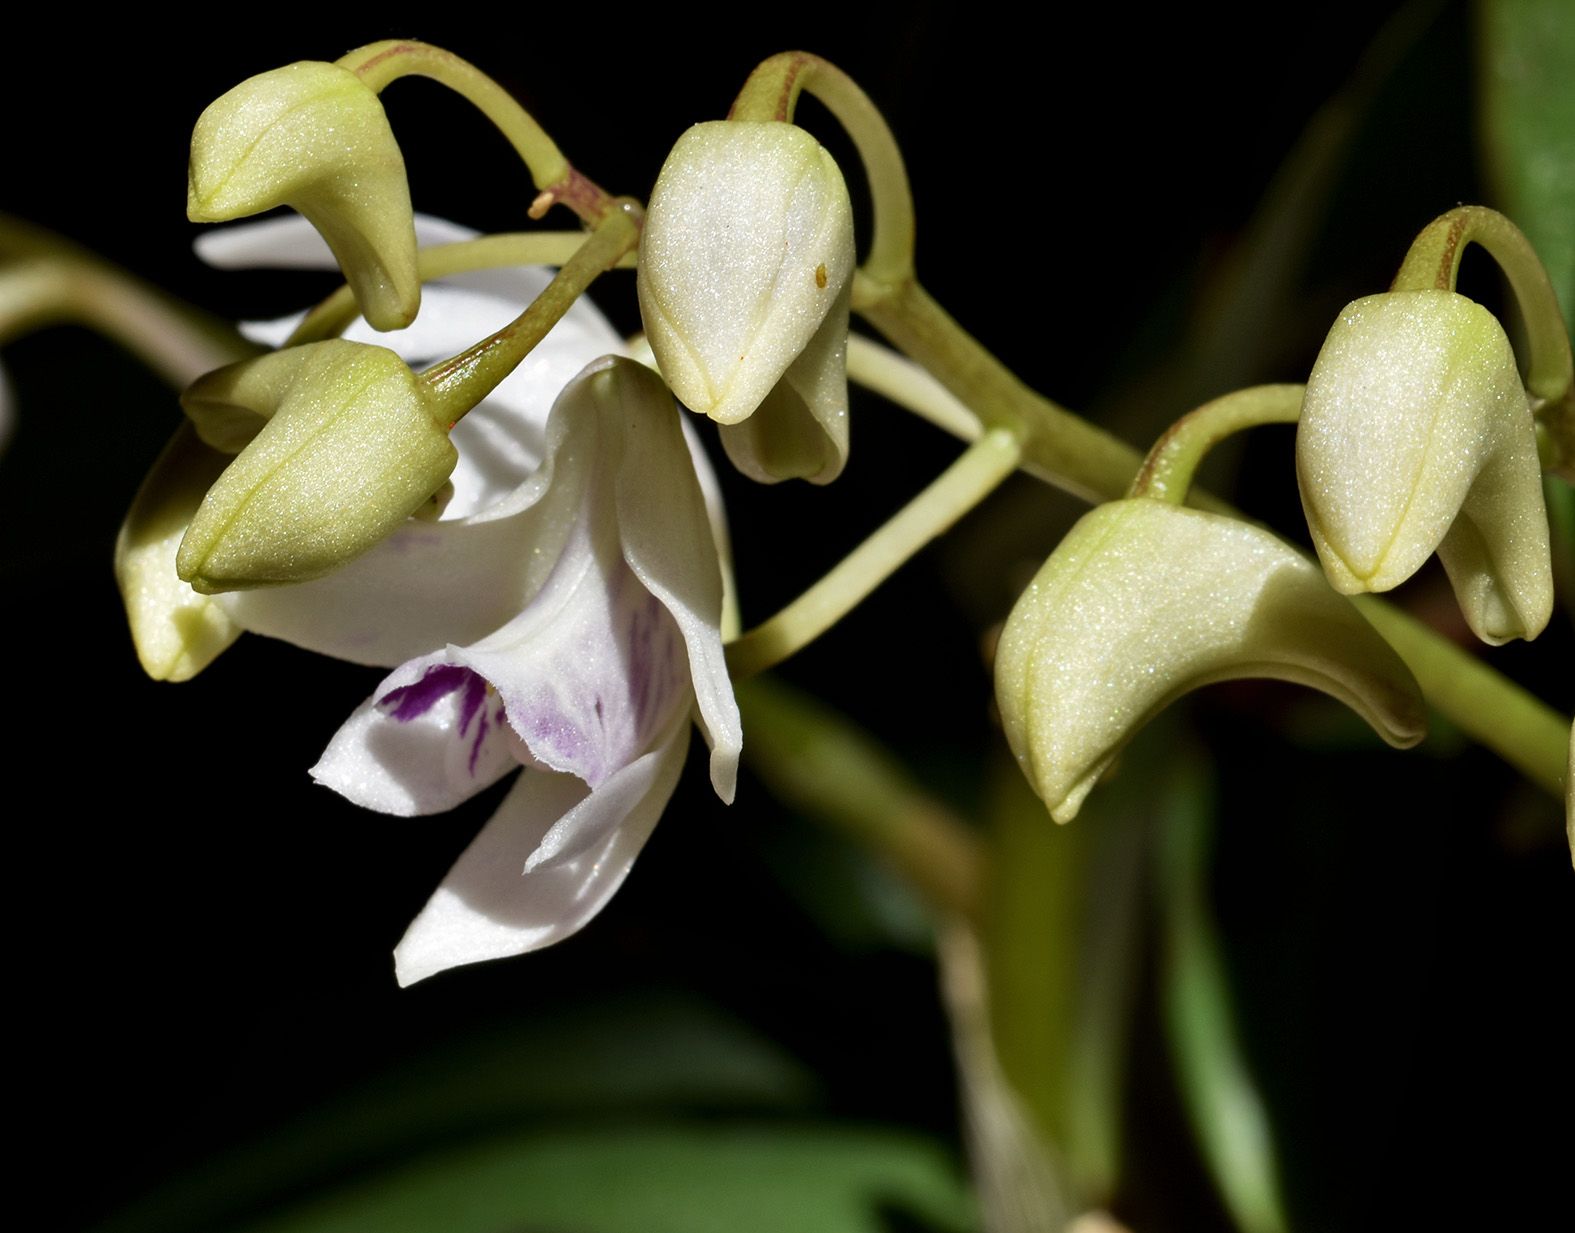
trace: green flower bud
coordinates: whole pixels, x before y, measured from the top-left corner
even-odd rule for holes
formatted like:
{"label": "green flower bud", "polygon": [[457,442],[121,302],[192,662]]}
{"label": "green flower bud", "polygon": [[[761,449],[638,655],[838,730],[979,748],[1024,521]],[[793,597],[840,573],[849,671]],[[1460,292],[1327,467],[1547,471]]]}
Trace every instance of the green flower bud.
{"label": "green flower bud", "polygon": [[194,590],[177,576],[175,562],[180,541],[212,482],[218,479],[228,460],[199,441],[189,423],[179,428],[144,480],[120,530],[115,546],[114,567],[139,662],[151,678],[176,682],[192,678],[235,641],[241,631],[217,601]]}
{"label": "green flower bud", "polygon": [[770,479],[802,474],[824,482],[839,470],[847,448],[845,355],[848,298],[855,261],[851,206],[843,177],[831,156],[803,129],[778,121],[719,121],[691,127],[676,143],[652,191],[642,238],[637,290],[647,335],[663,373],[682,402],[725,425],[738,424],[757,412],[785,377],[789,387],[766,412],[778,424],[757,437],[734,433],[729,449],[747,470]]}
{"label": "green flower bud", "polygon": [[1322,690],[1353,708],[1392,746],[1413,746],[1425,733],[1425,713],[1418,685],[1396,653],[1325,580],[1317,567],[1271,534],[1248,523],[1152,499],[1134,498],[1105,504],[1086,515],[1062,541],[1016,604],[1003,630],[996,658],[996,694],[1009,743],[1030,782],[1059,822],[1069,821],[1121,748],[1147,721],[1181,695],[1211,682],[1247,677],[1280,678]]}
{"label": "green flower bud", "polygon": [[282,205],[292,206],[312,222],[333,252],[367,320],[380,331],[401,328],[416,318],[420,297],[413,216],[402,156],[377,95],[351,71],[325,62],[300,62],[247,79],[212,103],[201,115],[192,134],[187,215],[195,222],[221,222],[248,216]]}
{"label": "green flower bud", "polygon": [[398,356],[382,347],[333,340],[278,352],[221,369],[197,381],[182,401],[204,439],[238,440],[247,414],[265,422],[209,491],[182,541],[176,562],[179,576],[203,594],[297,581],[321,576],[373,546],[424,505],[446,482],[458,458],[444,424],[433,416],[423,386]]}
{"label": "green flower bud", "polygon": [[1470,299],[1448,290],[1415,290],[1366,297],[1347,306],[1331,331],[1309,377],[1297,438],[1297,465],[1302,501],[1317,552],[1331,583],[1343,593],[1389,590],[1412,575],[1437,550],[1467,620],[1479,637],[1493,644],[1538,634],[1551,616],[1553,593],[1549,539],[1533,417],[1509,341],[1496,317]]}

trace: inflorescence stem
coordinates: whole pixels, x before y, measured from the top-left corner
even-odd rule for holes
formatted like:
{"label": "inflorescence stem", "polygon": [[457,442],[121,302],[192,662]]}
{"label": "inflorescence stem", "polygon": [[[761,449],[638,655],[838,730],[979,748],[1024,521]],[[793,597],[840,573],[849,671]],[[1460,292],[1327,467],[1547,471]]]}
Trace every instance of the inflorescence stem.
{"label": "inflorescence stem", "polygon": [[948,469],[830,571],[779,613],[727,646],[727,661],[735,680],[751,676],[782,661],[830,628],[919,550],[950,527],[1018,468],[1022,450],[1013,432],[994,428],[969,447]]}
{"label": "inflorescence stem", "polygon": [[912,276],[915,233],[913,200],[905,167],[897,142],[880,111],[853,79],[830,62],[807,52],[786,52],[762,62],[749,77],[734,102],[728,118],[736,120],[792,122],[799,94],[806,91],[825,105],[852,138],[863,163],[873,202],[872,243],[861,272],[878,283],[899,282]]}
{"label": "inflorescence stem", "polygon": [[336,63],[354,73],[371,89],[379,93],[395,80],[407,76],[422,76],[437,81],[470,101],[499,129],[526,165],[540,194],[529,211],[533,218],[540,218],[552,204],[561,203],[575,211],[587,224],[594,225],[619,208],[616,199],[575,169],[537,121],[506,91],[468,61],[434,45],[412,40],[383,40],[352,50]]}

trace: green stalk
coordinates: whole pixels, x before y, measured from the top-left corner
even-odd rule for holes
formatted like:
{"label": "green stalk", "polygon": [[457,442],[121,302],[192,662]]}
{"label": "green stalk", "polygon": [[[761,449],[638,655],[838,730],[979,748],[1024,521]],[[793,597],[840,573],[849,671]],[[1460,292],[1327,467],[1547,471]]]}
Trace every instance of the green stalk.
{"label": "green stalk", "polygon": [[799,94],[806,91],[824,103],[853,140],[864,167],[873,202],[872,248],[862,267],[863,275],[880,283],[896,283],[912,277],[915,228],[912,195],[900,150],[880,111],[851,77],[829,62],[806,52],[788,52],[767,59],[754,70],[735,100],[728,117],[735,120],[792,122]]}
{"label": "green stalk", "polygon": [[[859,311],[900,349],[930,371],[988,427],[1006,427],[1022,436],[1025,464],[1057,487],[1093,502],[1118,499],[1126,493],[1143,460],[1134,448],[1029,389],[984,347],[968,334],[913,280],[869,296]],[[1360,600],[1363,613],[1410,666],[1432,705],[1539,785],[1561,797],[1567,772],[1565,742],[1570,722],[1517,685],[1452,644],[1430,628],[1376,598]],[[1228,505],[1200,492],[1192,502],[1205,508],[1228,510]]]}
{"label": "green stalk", "polygon": [[980,842],[966,824],[912,781],[904,767],[858,726],[822,702],[766,676],[738,685],[737,696],[743,723],[750,736],[744,747],[745,760],[777,799],[805,812],[882,855],[936,911],[978,922],[985,859]]}
{"label": "green stalk", "polygon": [[[580,231],[502,233],[423,248],[418,253],[418,274],[423,283],[458,274],[521,265],[542,265],[561,266],[569,262],[584,244],[587,237]],[[288,347],[338,336],[360,312],[351,288],[345,284],[315,306],[284,344]],[[632,250],[617,262],[619,267],[633,268],[636,259]]]}
{"label": "green stalk", "polygon": [[836,566],[780,612],[727,646],[727,662],[734,680],[742,680],[784,660],[830,628],[924,546],[944,532],[1016,470],[1021,454],[1015,436],[998,428],[979,439],[942,474]]}
{"label": "green stalk", "polygon": [[541,126],[514,98],[474,65],[444,49],[418,41],[394,39],[376,42],[349,52],[336,63],[354,73],[370,88],[378,93],[400,77],[416,75],[435,80],[473,103],[500,131],[526,165],[540,194],[530,209],[531,218],[540,218],[555,202],[565,204],[592,226],[618,208],[615,199],[573,167]]}
{"label": "green stalk", "polygon": [[562,267],[551,283],[513,322],[463,352],[425,371],[421,376],[436,407],[454,423],[486,397],[524,359],[599,275],[619,264],[639,244],[640,216],[637,207],[626,205],[605,216]]}

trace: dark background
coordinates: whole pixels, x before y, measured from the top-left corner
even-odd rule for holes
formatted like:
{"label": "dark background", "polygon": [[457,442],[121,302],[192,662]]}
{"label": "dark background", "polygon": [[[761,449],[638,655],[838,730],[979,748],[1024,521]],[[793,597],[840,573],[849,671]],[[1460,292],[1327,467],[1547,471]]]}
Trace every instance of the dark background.
{"label": "dark background", "polygon": [[[108,569],[117,520],[177,414],[167,391],[110,344],[60,329],[6,349],[21,422],[0,468],[0,535],[13,722],[11,827],[17,905],[12,993],[18,1121],[33,1143],[25,1174],[68,1228],[83,1227],[232,1151],[296,1131],[330,1107],[416,1071],[472,1083],[495,1055],[527,1072],[583,1028],[613,1074],[651,1025],[647,991],[705,1006],[773,1041],[815,1078],[802,1115],[908,1126],[956,1143],[954,1081],[929,958],[900,894],[850,850],[776,807],[748,777],[730,811],[708,793],[698,759],[626,887],[586,933],[549,952],[395,988],[389,949],[496,800],[496,792],[445,818],[406,821],[365,814],[310,785],[304,771],[377,674],[248,637],[193,683],[168,687],[140,676]],[[644,196],[670,143],[691,122],[720,116],[755,61],[797,44],[840,62],[881,105],[909,157],[919,215],[919,274],[938,299],[1032,384],[1142,444],[1201,398],[1261,379],[1297,380],[1340,303],[1386,285],[1411,235],[1434,213],[1486,193],[1474,170],[1469,12],[1425,5],[1390,25],[1389,5],[1321,6],[1290,44],[1206,11],[1140,20],[1119,5],[1066,12],[1043,44],[985,6],[913,6],[896,29],[798,10],[697,32],[692,18],[595,11],[547,18],[275,19],[194,46],[188,28],[58,28],[13,49],[0,89],[8,145],[0,207],[54,228],[224,316],[263,316],[307,304],[329,286],[313,278],[211,273],[195,262],[183,213],[186,136],[204,104],[250,73],[395,34],[427,38],[465,55],[519,95],[580,167],[611,190]],[[1381,752],[1287,688],[1210,691],[1190,718],[1223,763],[1216,901],[1244,1004],[1245,1032],[1282,1134],[1292,1205],[1306,1228],[1362,1229],[1566,1212],[1572,1067],[1567,999],[1575,892],[1555,810],[1488,755],[1442,736],[1410,757]],[[1014,486],[785,671],[878,732],[965,810],[998,743],[979,641],[1078,507]],[[812,580],[953,456],[953,444],[875,401],[855,403],[854,461],[833,490],[758,491],[727,476],[746,617],[758,621]],[[409,81],[386,95],[420,208],[487,229],[519,228],[532,188],[485,122],[435,86]],[[1222,1220],[1185,1135],[1152,1025],[1134,1043],[1132,1181],[1122,1209],[1142,1231],[1219,1228]],[[1346,134],[1297,260],[1269,272],[1262,311],[1218,311],[1253,275],[1255,210],[1310,124]],[[1268,434],[1220,476],[1250,511],[1296,533],[1288,438]],[[1495,663],[1569,711],[1570,622],[1561,615],[1542,644],[1494,651]],[[309,1187],[409,1146],[372,1137],[292,1185]],[[622,326],[634,327],[631,277],[614,274],[596,294]],[[434,1141],[514,1116],[486,1109],[423,1124]],[[1412,587],[1412,603],[1449,622],[1433,577]],[[576,1126],[595,1112],[566,1098],[550,1124]],[[702,1093],[684,1107],[706,1117],[728,1102]],[[809,104],[799,118],[840,151]]]}

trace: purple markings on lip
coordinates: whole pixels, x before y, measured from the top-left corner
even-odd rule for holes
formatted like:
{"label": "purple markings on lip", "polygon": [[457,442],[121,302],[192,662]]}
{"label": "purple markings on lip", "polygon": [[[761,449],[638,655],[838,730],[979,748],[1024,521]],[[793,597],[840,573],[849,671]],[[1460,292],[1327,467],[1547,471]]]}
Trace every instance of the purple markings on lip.
{"label": "purple markings on lip", "polygon": [[[481,750],[494,722],[484,708],[488,687],[485,680],[469,668],[448,664],[437,664],[429,668],[417,682],[389,691],[376,704],[398,723],[409,723],[426,715],[443,700],[458,691],[464,691],[459,703],[458,735],[463,738],[478,719],[468,758],[468,770],[474,775]],[[501,718],[501,703],[497,709]]]}

